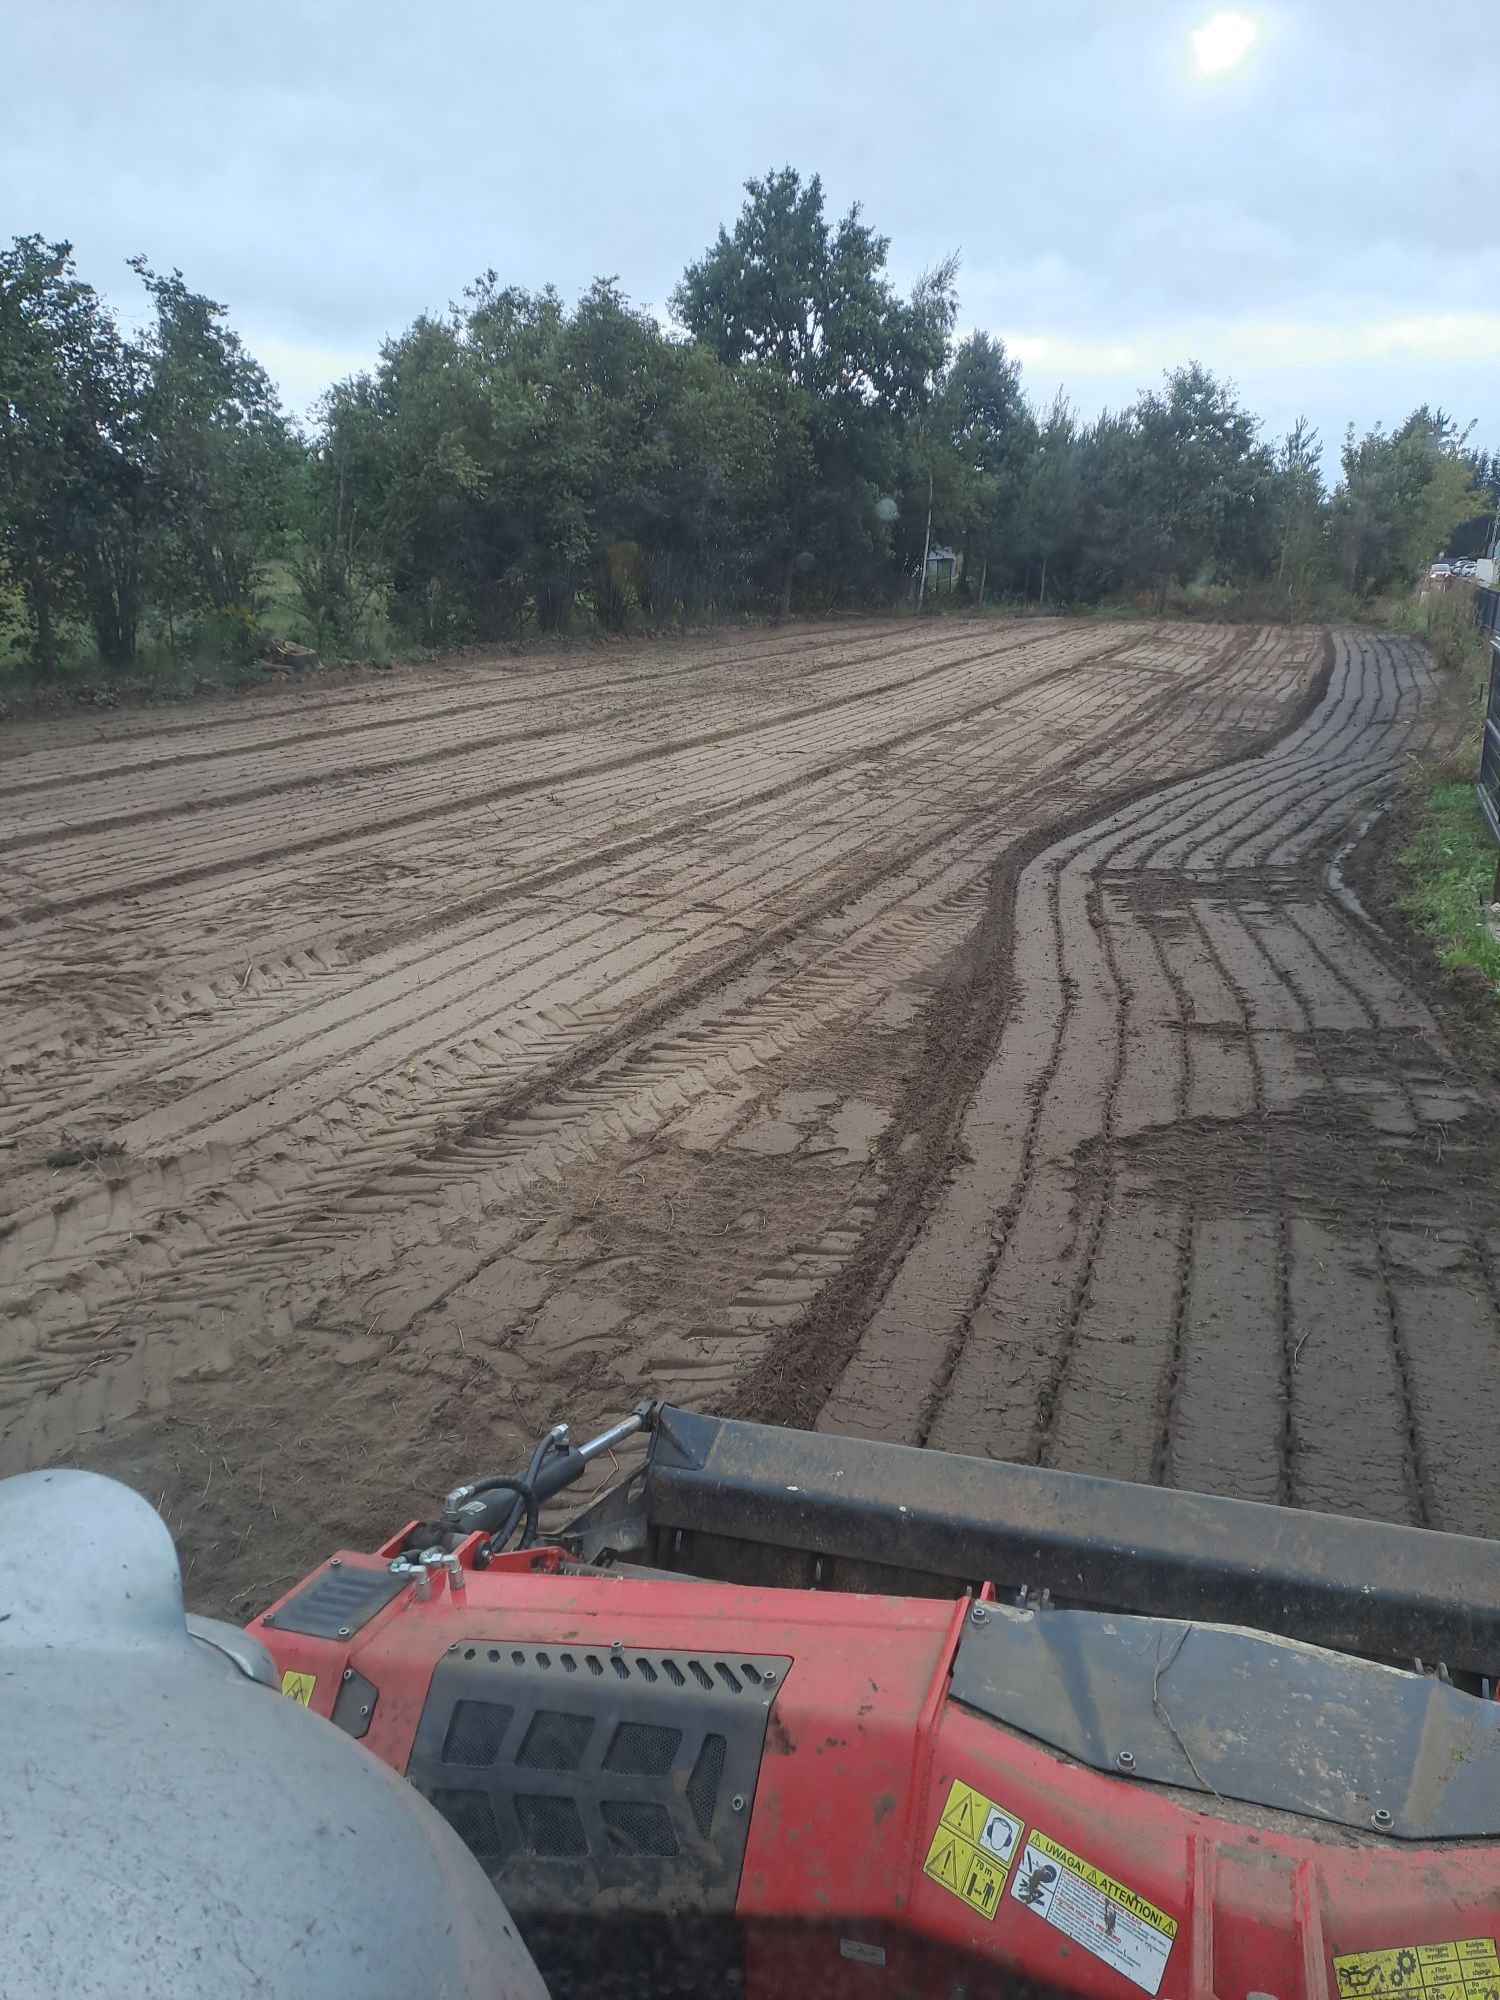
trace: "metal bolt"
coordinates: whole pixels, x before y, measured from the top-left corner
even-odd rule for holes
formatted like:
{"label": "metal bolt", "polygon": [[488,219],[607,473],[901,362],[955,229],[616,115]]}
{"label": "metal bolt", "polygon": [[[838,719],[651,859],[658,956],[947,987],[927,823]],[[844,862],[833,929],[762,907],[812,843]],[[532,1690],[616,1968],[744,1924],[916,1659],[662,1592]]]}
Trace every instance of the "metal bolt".
{"label": "metal bolt", "polygon": [[1116,1763],[1119,1769],[1127,1772],[1135,1770],[1136,1760],[1134,1754],[1126,1749],[1117,1754]]}
{"label": "metal bolt", "polygon": [[982,1624],[988,1620],[988,1610],[984,1604],[976,1603],[970,1613],[971,1621],[976,1624]]}
{"label": "metal bolt", "polygon": [[263,1617],[263,1625],[272,1626],[276,1625],[276,1619],[274,1613],[266,1613]]}
{"label": "metal bolt", "polygon": [[459,1650],[458,1644],[454,1643],[449,1646],[447,1650],[450,1655],[456,1655]]}
{"label": "metal bolt", "polygon": [[363,1717],[368,1717],[370,1713],[370,1706],[364,1703],[359,1710],[359,1714]]}
{"label": "metal bolt", "polygon": [[329,1560],[329,1568],[336,1569],[342,1567],[342,1559],[336,1556]]}
{"label": "metal bolt", "polygon": [[619,1654],[623,1649],[623,1642],[617,1639],[611,1642],[610,1649],[612,1653]]}
{"label": "metal bolt", "polygon": [[346,1683],[353,1679],[353,1672],[352,1668],[346,1667],[342,1673],[342,1680]]}
{"label": "metal bolt", "polygon": [[351,1634],[351,1628],[345,1626],[338,1628],[337,1636],[341,1638],[348,1638]]}
{"label": "metal bolt", "polygon": [[731,1810],[737,1813],[744,1811],[746,1802],[743,1795],[737,1794],[732,1797],[730,1802]]}
{"label": "metal bolt", "polygon": [[770,1685],[775,1683],[777,1679],[777,1675],[775,1670],[767,1670],[762,1677],[766,1685]]}
{"label": "metal bolt", "polygon": [[1390,1828],[1393,1822],[1393,1817],[1390,1811],[1384,1808],[1377,1808],[1372,1815],[1372,1822],[1374,1826],[1382,1830]]}

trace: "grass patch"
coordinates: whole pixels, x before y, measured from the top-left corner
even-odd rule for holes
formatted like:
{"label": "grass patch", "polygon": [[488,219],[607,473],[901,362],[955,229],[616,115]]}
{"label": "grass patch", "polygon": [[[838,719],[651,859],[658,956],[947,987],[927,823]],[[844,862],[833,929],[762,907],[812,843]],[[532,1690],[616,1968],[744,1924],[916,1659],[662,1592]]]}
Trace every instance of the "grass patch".
{"label": "grass patch", "polygon": [[1397,904],[1433,942],[1439,961],[1449,973],[1460,973],[1472,985],[1480,975],[1496,1000],[1500,1002],[1500,945],[1485,919],[1496,871],[1496,849],[1471,783],[1443,783],[1430,788],[1422,799],[1419,824],[1397,862],[1406,883]]}

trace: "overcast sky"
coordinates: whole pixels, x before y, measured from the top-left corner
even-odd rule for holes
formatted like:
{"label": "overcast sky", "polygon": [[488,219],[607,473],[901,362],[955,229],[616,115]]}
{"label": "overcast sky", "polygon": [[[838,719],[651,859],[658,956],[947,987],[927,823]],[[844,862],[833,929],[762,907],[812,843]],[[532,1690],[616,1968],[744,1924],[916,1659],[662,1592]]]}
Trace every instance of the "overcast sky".
{"label": "overcast sky", "polygon": [[[594,275],[616,274],[632,298],[661,312],[680,270],[739,209],[744,178],[787,163],[823,175],[831,210],[861,200],[903,285],[949,250],[961,251],[961,325],[1000,332],[1019,356],[1034,401],[1064,385],[1087,414],[1123,401],[1189,356],[1233,377],[1274,435],[1304,411],[1335,446],[1346,422],[1396,421],[1424,399],[1477,422],[1476,440],[1500,447],[1500,22],[1493,0],[1202,0],[951,1],[944,7],[767,0],[731,9],[718,0],[241,0],[0,0],[0,60],[8,74],[0,141],[0,231],[71,239],[83,274],[127,310],[136,302],[123,259],[137,251],[220,299],[299,414],[330,379],[371,363],[381,340],[491,266],[507,281],[577,293]],[[1190,33],[1226,5],[1255,22],[1256,44],[1235,68],[1207,77],[1195,69]]]}

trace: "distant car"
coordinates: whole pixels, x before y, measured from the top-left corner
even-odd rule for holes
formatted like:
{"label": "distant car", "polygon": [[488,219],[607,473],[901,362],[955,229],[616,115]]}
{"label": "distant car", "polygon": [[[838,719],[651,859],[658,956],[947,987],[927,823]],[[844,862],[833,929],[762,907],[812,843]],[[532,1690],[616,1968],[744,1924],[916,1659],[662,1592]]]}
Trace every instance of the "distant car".
{"label": "distant car", "polygon": [[1432,579],[1445,578],[1452,574],[1452,566],[1448,561],[1441,559],[1432,564],[1429,574]]}

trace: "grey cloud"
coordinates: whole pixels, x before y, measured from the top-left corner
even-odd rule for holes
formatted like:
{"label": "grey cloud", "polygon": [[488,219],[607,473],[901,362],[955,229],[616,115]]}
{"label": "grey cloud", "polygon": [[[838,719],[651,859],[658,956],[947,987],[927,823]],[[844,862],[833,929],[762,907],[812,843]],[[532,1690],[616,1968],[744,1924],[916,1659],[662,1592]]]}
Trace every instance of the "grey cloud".
{"label": "grey cloud", "polygon": [[[86,275],[124,301],[131,295],[122,259],[138,249],[230,303],[236,322],[282,344],[368,354],[419,311],[441,309],[481,269],[572,293],[603,272],[658,309],[684,265],[736,211],[744,177],[786,161],[823,172],[832,204],[863,200],[903,279],[960,245],[965,321],[1096,341],[1192,323],[1500,310],[1500,254],[1478,233],[1494,176],[1487,155],[1500,95],[1487,0],[1453,0],[1438,20],[1399,0],[1203,0],[1196,6],[958,1],[932,12],[878,0],[856,6],[765,0],[752,9],[584,0],[450,0],[424,9],[391,0],[266,0],[252,9],[215,0],[0,0],[11,87],[0,142],[0,227],[72,237]],[[1262,42],[1241,70],[1206,85],[1186,75],[1186,32],[1221,4],[1239,5],[1263,24]],[[1420,398],[1449,399],[1444,381],[1392,366],[1390,417]],[[1327,430],[1344,421],[1334,404],[1314,412]]]}

